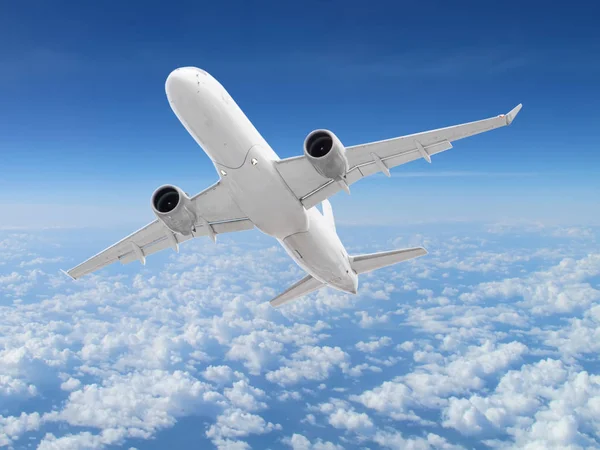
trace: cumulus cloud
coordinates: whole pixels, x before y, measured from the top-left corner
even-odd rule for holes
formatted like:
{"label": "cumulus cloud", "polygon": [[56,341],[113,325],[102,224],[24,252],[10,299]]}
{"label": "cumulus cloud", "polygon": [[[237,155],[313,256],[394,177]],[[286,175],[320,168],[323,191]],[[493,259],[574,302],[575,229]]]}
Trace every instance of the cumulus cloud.
{"label": "cumulus cloud", "polygon": [[202,376],[207,380],[219,384],[226,384],[232,381],[234,377],[234,371],[228,366],[223,365],[215,366],[210,365],[202,372]]}
{"label": "cumulus cloud", "polygon": [[517,342],[496,345],[490,341],[481,346],[468,348],[463,355],[440,358],[438,362],[430,363],[408,374],[383,383],[374,389],[368,390],[359,395],[354,395],[350,397],[353,401],[360,403],[369,408],[388,415],[397,420],[419,420],[413,409],[420,407],[435,408],[445,404],[449,395],[459,393],[463,393],[483,388],[489,376],[521,359],[528,347]]}
{"label": "cumulus cloud", "polygon": [[315,346],[313,347],[307,346],[294,353],[285,366],[266,374],[267,380],[285,386],[292,385],[304,380],[309,380],[320,381],[325,379],[329,376],[330,372],[336,368],[348,368],[350,356],[339,347],[330,347],[326,346],[322,347]]}
{"label": "cumulus cloud", "polygon": [[286,444],[292,448],[292,450],[343,450],[343,447],[339,445],[331,443],[331,442],[318,439],[313,443],[307,438],[301,434],[295,433],[290,437],[286,437],[281,441]]}
{"label": "cumulus cloud", "polygon": [[328,415],[328,423],[336,428],[349,430],[355,432],[368,432],[374,428],[374,424],[367,414],[357,412],[344,402],[334,402],[332,403],[326,403],[319,405],[319,411]]}
{"label": "cumulus cloud", "polygon": [[77,390],[81,386],[81,382],[77,379],[70,377],[67,381],[63,382],[60,386],[61,389],[67,391],[72,391]]}
{"label": "cumulus cloud", "polygon": [[281,425],[268,422],[258,415],[250,413],[237,409],[228,409],[217,417],[216,423],[210,427],[206,434],[210,438],[216,443],[218,447],[222,447],[228,443],[230,438],[235,439],[253,434],[259,435],[269,433],[274,430],[282,430]]}
{"label": "cumulus cloud", "polygon": [[513,441],[503,443],[500,447],[539,448],[590,448],[596,446],[600,424],[600,376],[591,375],[584,371],[578,371],[566,367],[561,361],[546,359],[534,364],[526,365],[519,370],[510,371],[502,378],[493,392],[489,396],[475,395],[468,398],[452,398],[444,412],[444,426],[453,428],[466,435],[495,435],[499,437],[506,432],[513,436]]}
{"label": "cumulus cloud", "polygon": [[[279,248],[257,241],[213,245],[200,240],[192,242],[178,255],[166,255],[164,264],[120,268],[73,283],[34,264],[51,264],[53,256],[40,251],[42,240],[22,238],[18,247],[1,239],[0,290],[7,301],[0,308],[0,399],[4,409],[0,418],[0,445],[20,447],[30,438],[41,448],[101,448],[124,445],[128,439],[160,438],[160,431],[177,425],[180,418],[201,413],[207,424],[203,436],[221,449],[248,449],[258,438],[272,449],[282,444],[297,449],[335,449],[357,445],[390,448],[460,448],[455,437],[462,433],[475,446],[549,448],[592,447],[598,438],[598,379],[594,372],[598,351],[600,254],[589,232],[560,232],[560,238],[545,230],[546,239],[560,239],[561,247],[515,248],[503,243],[511,234],[455,236],[441,230],[437,236],[417,236],[433,249],[427,258],[367,276],[357,297],[323,289],[281,311],[272,309],[266,301],[302,275]],[[282,410],[295,421],[276,416]],[[407,428],[396,421],[412,421]],[[438,413],[442,421],[431,421]]]}
{"label": "cumulus cloud", "polygon": [[600,299],[600,292],[584,280],[600,275],[600,254],[592,254],[578,260],[568,258],[564,259],[558,264],[545,271],[538,271],[524,278],[512,278],[499,281],[481,283],[474,288],[472,292],[461,294],[460,299],[466,302],[480,301],[489,298],[503,298],[508,299],[516,297],[523,300],[523,305],[531,309],[534,314],[547,315],[554,313],[567,313],[587,306]]}
{"label": "cumulus cloud", "polygon": [[392,344],[392,338],[385,336],[378,339],[366,342],[362,341],[358,342],[355,346],[358,350],[362,352],[369,353],[375,352],[379,350]]}
{"label": "cumulus cloud", "polygon": [[429,450],[438,449],[459,450],[464,448],[462,446],[450,444],[447,440],[440,436],[430,432],[425,438],[407,438],[397,431],[391,431],[381,430],[376,433],[373,439],[377,444],[384,448],[392,450]]}

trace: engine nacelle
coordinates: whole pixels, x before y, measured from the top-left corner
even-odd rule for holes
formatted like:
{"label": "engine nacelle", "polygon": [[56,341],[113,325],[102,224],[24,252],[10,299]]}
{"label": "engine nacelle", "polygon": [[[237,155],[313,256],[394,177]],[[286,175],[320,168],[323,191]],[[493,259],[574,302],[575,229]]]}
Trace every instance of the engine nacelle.
{"label": "engine nacelle", "polygon": [[153,193],[151,202],[153,210],[158,219],[164,223],[171,231],[185,235],[190,235],[195,227],[197,218],[195,214],[190,197],[178,187],[169,185],[165,185],[160,187]]}
{"label": "engine nacelle", "polygon": [[348,163],[345,154],[345,148],[335,134],[329,130],[319,129],[311,132],[306,138],[304,142],[304,153],[317,172],[323,176],[330,179],[339,180],[344,177],[348,169]]}

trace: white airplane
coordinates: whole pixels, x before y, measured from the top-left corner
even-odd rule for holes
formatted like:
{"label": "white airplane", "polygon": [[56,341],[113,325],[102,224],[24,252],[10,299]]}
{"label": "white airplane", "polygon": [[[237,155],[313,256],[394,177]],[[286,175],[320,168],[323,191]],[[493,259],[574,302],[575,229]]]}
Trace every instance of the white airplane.
{"label": "white airplane", "polygon": [[[211,159],[220,178],[218,182],[191,198],[178,187],[171,185],[160,186],[152,195],[151,204],[156,220],[67,272],[74,280],[116,261],[126,264],[139,259],[143,265],[147,256],[169,247],[177,251],[180,243],[199,236],[209,236],[215,242],[217,234],[246,230],[256,228],[277,239],[292,259],[307,272],[306,276],[270,302],[275,307],[326,286],[355,294],[358,286],[358,275],[424,255],[427,251],[421,247],[354,256],[348,254],[337,234],[329,197],[341,190],[349,192],[349,186],[364,177],[380,172],[389,177],[391,168],[421,158],[431,163],[431,156],[453,147],[450,142],[511,124],[523,105],[518,105],[507,114],[478,121],[366,144],[345,147],[332,131],[320,129],[310,132],[304,142],[304,155],[281,160],[219,82],[205,71],[194,67],[183,67],[171,72],[166,81],[166,94],[172,109],[185,128]],[[322,214],[315,206],[322,203]]]}

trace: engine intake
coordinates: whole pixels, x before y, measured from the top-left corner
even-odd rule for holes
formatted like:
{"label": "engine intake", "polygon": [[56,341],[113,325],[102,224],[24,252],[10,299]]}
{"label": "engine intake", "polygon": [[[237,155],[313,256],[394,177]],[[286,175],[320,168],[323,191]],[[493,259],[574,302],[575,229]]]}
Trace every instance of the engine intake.
{"label": "engine intake", "polygon": [[311,134],[307,139],[306,144],[306,150],[309,155],[315,158],[320,158],[326,156],[331,150],[333,146],[333,140],[330,134],[325,131],[316,131]]}
{"label": "engine intake", "polygon": [[155,190],[152,196],[151,202],[153,211],[159,220],[172,231],[184,235],[189,235],[195,227],[196,219],[192,202],[188,195],[176,186],[164,185]]}
{"label": "engine intake", "polygon": [[171,211],[178,205],[180,200],[180,196],[176,188],[171,186],[167,186],[160,189],[154,194],[153,199],[153,205],[156,211],[163,213],[167,213]]}
{"label": "engine intake", "polygon": [[317,172],[326,178],[338,180],[342,179],[346,174],[348,167],[348,163],[345,154],[345,148],[335,134],[328,130],[319,129],[310,133],[305,140],[304,145],[304,153]]}

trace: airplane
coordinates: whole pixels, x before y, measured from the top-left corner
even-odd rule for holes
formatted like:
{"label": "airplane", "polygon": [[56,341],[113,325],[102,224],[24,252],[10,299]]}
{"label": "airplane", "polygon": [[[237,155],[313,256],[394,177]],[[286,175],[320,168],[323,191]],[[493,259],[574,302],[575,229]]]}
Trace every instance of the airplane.
{"label": "airplane", "polygon": [[348,293],[357,294],[358,275],[425,255],[427,251],[421,247],[358,255],[349,255],[337,234],[332,208],[328,198],[340,191],[350,192],[349,187],[360,179],[380,172],[389,177],[391,168],[422,158],[430,163],[433,155],[451,149],[454,141],[511,124],[521,108],[521,103],[507,113],[491,118],[375,142],[345,147],[332,131],[320,129],[310,132],[304,140],[302,156],[280,159],[221,84],[207,72],[195,67],[181,67],[170,73],[165,84],[166,95],[173,111],[183,126],[212,161],[219,177],[216,183],[192,197],[175,185],[164,185],[157,188],[151,196],[151,204],[156,220],[65,273],[74,280],[118,261],[125,264],[138,260],[144,265],[148,256],[169,247],[178,252],[180,243],[199,236],[207,236],[216,242],[216,235],[256,228],[278,240],[289,256],[306,272],[306,276],[269,302],[275,308],[326,286]]}

